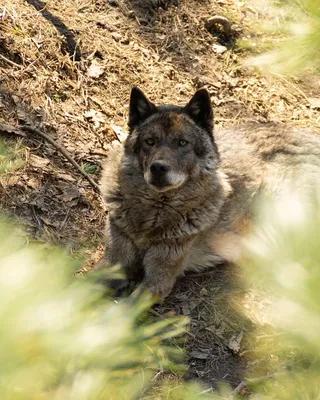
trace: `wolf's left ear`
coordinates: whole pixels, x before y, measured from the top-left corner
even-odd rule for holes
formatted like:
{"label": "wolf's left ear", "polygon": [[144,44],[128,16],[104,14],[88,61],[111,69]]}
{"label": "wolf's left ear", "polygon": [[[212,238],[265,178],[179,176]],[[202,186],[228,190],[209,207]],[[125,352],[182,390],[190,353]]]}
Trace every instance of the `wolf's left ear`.
{"label": "wolf's left ear", "polygon": [[208,131],[211,135],[213,128],[213,110],[209,93],[206,88],[202,88],[197,91],[189,102],[185,107],[184,110],[194,121],[197,124]]}
{"label": "wolf's left ear", "polygon": [[129,115],[128,127],[132,129],[136,126],[141,123],[151,115],[157,111],[156,106],[151,102],[148,99],[140,89],[136,87],[134,87],[131,92],[130,98]]}

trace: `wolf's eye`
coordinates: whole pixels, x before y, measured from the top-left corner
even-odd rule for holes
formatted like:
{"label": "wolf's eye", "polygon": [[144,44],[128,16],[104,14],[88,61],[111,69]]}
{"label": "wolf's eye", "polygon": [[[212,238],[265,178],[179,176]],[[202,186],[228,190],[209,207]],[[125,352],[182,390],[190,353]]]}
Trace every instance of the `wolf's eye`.
{"label": "wolf's eye", "polygon": [[183,147],[187,145],[188,143],[188,141],[184,140],[180,140],[179,142],[179,146]]}
{"label": "wolf's eye", "polygon": [[150,138],[148,139],[146,139],[145,142],[147,145],[152,146],[154,145],[154,140]]}

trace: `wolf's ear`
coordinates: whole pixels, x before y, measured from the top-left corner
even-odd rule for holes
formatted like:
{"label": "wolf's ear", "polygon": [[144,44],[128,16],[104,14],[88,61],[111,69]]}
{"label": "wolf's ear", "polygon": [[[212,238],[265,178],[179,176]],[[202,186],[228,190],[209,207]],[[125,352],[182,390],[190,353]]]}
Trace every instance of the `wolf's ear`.
{"label": "wolf's ear", "polygon": [[213,129],[213,110],[209,93],[206,88],[202,88],[197,91],[189,102],[185,107],[184,110],[194,121],[197,124],[205,129],[211,134]]}
{"label": "wolf's ear", "polygon": [[138,87],[134,87],[131,92],[130,99],[129,114],[129,118],[128,125],[132,130],[136,126],[141,123],[151,115],[157,111],[156,107],[153,103],[149,101],[142,91]]}

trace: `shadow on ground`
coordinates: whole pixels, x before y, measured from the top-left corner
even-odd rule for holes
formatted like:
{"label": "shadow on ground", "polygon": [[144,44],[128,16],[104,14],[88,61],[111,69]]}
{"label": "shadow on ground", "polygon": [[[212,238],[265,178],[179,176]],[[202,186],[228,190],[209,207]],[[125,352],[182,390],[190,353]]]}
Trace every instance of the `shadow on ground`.
{"label": "shadow on ground", "polygon": [[246,369],[246,361],[238,355],[245,349],[245,337],[253,330],[253,324],[241,313],[239,303],[245,292],[239,282],[239,272],[236,266],[225,265],[201,274],[190,274],[178,281],[174,290],[161,306],[155,306],[156,311],[160,314],[170,313],[174,310],[177,315],[184,315],[190,317],[190,333],[185,345],[187,352],[189,369],[185,379],[198,379],[212,387],[217,387],[218,382],[227,382],[235,388],[243,379]]}
{"label": "shadow on ground", "polygon": [[81,61],[81,52],[78,46],[77,41],[75,35],[65,24],[60,18],[54,15],[46,9],[46,3],[40,0],[26,0],[29,4],[33,6],[36,10],[40,12],[43,17],[53,25],[64,39],[64,43],[62,49],[69,54],[71,58],[72,58],[76,61]]}

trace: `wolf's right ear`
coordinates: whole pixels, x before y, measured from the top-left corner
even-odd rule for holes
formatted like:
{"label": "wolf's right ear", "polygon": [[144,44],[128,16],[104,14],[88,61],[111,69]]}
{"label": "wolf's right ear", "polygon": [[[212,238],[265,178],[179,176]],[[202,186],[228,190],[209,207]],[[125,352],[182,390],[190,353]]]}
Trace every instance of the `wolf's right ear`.
{"label": "wolf's right ear", "polygon": [[156,106],[151,102],[148,99],[140,89],[136,87],[133,87],[131,92],[130,99],[129,114],[129,118],[128,125],[131,130],[136,126],[141,123],[151,115],[157,111]]}
{"label": "wolf's right ear", "polygon": [[206,88],[200,88],[194,95],[187,105],[185,106],[184,111],[193,119],[195,123],[207,130],[209,134],[212,134],[213,126],[213,110],[209,93]]}

